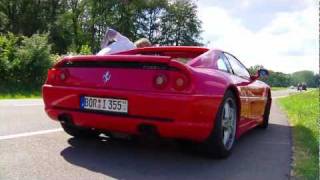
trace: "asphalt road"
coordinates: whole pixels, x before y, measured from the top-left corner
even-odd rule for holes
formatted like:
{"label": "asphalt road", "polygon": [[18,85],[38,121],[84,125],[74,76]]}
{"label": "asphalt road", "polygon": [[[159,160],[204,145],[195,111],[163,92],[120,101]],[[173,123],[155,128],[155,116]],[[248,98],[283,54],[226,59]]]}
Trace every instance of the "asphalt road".
{"label": "asphalt road", "polygon": [[[43,105],[41,100],[1,100],[0,105],[0,179],[30,179],[34,180],[39,179],[43,180],[56,179],[82,179],[86,180],[93,179],[164,179],[185,180],[189,179],[246,180],[278,180],[289,179],[291,158],[291,146],[290,129],[286,117],[275,103],[272,105],[269,130],[255,129],[242,137],[237,143],[231,156],[225,160],[208,159],[189,152],[181,152],[175,143],[171,142],[149,143],[140,143],[136,144],[129,141],[110,140],[106,139],[94,140],[77,140],[64,133],[56,122],[51,121],[43,111]],[[287,95],[291,91],[283,91],[273,92],[273,97],[281,97]]]}

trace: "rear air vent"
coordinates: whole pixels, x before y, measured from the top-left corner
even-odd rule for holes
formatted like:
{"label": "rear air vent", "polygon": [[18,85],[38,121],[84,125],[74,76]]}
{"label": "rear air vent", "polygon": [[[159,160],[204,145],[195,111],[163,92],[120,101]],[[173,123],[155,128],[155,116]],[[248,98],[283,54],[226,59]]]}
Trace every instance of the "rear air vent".
{"label": "rear air vent", "polygon": [[60,67],[72,67],[74,68],[78,67],[95,68],[99,67],[118,68],[135,68],[139,69],[158,70],[178,70],[175,68],[171,67],[164,63],[143,62],[113,62],[107,61],[109,62],[101,61],[70,61],[61,65]]}

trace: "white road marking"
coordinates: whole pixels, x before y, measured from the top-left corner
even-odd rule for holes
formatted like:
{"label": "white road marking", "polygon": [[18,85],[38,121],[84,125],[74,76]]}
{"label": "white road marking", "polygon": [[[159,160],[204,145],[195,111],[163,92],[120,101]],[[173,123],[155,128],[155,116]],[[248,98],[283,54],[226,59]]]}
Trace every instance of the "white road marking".
{"label": "white road marking", "polygon": [[41,103],[36,103],[32,104],[13,104],[12,106],[20,107],[29,106],[42,106],[45,104]]}
{"label": "white road marking", "polygon": [[0,140],[15,139],[15,138],[26,137],[32,136],[45,134],[57,132],[63,131],[63,129],[62,128],[58,128],[56,129],[44,130],[31,132],[23,133],[8,135],[0,136]]}
{"label": "white road marking", "polygon": [[29,99],[27,100],[0,100],[0,106],[6,106],[4,107],[11,106],[19,107],[30,106],[43,106],[44,104],[42,99]]}

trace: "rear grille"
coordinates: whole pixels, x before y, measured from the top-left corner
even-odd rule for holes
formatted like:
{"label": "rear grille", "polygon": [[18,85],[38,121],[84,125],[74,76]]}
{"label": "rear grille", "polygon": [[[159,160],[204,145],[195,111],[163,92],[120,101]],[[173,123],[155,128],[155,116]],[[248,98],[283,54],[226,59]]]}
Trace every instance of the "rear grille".
{"label": "rear grille", "polygon": [[79,67],[92,68],[102,67],[113,68],[130,68],[139,69],[158,70],[178,70],[177,68],[171,67],[164,63],[159,63],[139,62],[117,62],[107,61],[109,62],[101,61],[70,61],[61,65],[60,67],[64,67],[66,68],[70,67],[75,68]]}

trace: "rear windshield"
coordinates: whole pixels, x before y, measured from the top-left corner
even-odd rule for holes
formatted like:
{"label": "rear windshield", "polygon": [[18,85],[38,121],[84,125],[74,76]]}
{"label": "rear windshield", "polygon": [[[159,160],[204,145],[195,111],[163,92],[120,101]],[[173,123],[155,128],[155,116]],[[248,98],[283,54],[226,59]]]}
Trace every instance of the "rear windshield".
{"label": "rear windshield", "polygon": [[193,59],[191,58],[174,58],[172,59],[180,62],[184,64],[185,64],[191,60]]}

